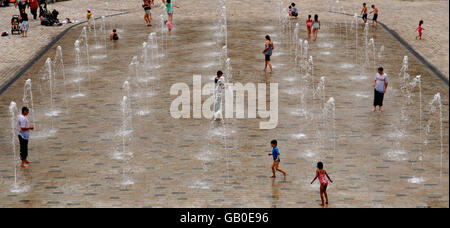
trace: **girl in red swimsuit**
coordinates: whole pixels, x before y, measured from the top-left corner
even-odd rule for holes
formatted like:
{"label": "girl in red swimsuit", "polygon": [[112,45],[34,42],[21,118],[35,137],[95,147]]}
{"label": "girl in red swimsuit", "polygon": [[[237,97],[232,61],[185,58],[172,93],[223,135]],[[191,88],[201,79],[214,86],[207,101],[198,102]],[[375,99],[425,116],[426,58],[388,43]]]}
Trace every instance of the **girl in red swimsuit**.
{"label": "girl in red swimsuit", "polygon": [[311,35],[311,30],[313,23],[313,19],[312,21],[311,15],[308,15],[308,19],[306,20],[306,24],[308,32],[308,39],[310,39]]}
{"label": "girl in red swimsuit", "polygon": [[323,164],[322,162],[318,162],[317,165],[316,175],[312,182],[310,183],[313,184],[317,178],[318,180],[319,178],[320,186],[320,194],[322,203],[320,204],[322,207],[325,206],[324,201],[324,197],[323,197],[325,194],[326,202],[327,206],[328,204],[328,198],[326,190],[327,190],[328,183],[327,178],[329,179],[332,184],[333,182],[326,172],[327,171],[323,169]]}
{"label": "girl in red swimsuit", "polygon": [[424,29],[422,26],[424,22],[422,21],[424,20],[420,20],[418,28],[415,30],[418,31],[419,35],[417,36],[416,37],[416,41],[417,39],[418,37],[421,41],[422,37],[422,32]]}

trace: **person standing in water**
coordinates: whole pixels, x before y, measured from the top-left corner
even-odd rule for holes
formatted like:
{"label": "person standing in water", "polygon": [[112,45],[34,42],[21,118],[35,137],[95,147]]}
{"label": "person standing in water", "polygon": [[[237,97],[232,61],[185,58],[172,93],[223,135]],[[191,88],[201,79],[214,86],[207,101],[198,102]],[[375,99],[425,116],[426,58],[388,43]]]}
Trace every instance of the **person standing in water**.
{"label": "person standing in water", "polygon": [[313,23],[312,28],[313,26],[313,33],[314,37],[313,41],[316,41],[318,36],[318,31],[319,31],[321,26],[320,21],[317,14],[315,14]]}
{"label": "person standing in water", "polygon": [[280,158],[280,154],[279,150],[277,146],[277,140],[272,140],[271,143],[272,148],[272,153],[267,154],[270,156],[273,156],[273,160],[272,169],[273,175],[269,178],[276,178],[276,171],[282,172],[284,176],[286,179],[287,173],[287,172],[279,168]]}
{"label": "person standing in water", "polygon": [[361,11],[360,15],[362,15],[362,18],[364,22],[364,24],[367,22],[368,18],[368,10],[366,4],[367,3],[363,3],[363,9]]}
{"label": "person standing in water", "polygon": [[322,203],[320,204],[322,207],[325,206],[324,201],[324,194],[325,196],[326,202],[325,202],[328,206],[328,201],[327,188],[328,184],[327,177],[330,182],[333,183],[333,182],[326,172],[327,171],[323,169],[323,164],[322,162],[318,162],[317,165],[316,175],[315,177],[311,183],[312,184],[314,183],[316,179],[319,179],[320,185],[320,194]]}
{"label": "person standing in water", "polygon": [[143,0],[143,4],[142,7],[143,7],[145,12],[144,19],[147,25],[148,26],[152,26],[151,23],[151,2],[148,0]]}
{"label": "person standing in water", "polygon": [[179,8],[179,6],[174,4],[173,5],[173,0],[163,0],[163,3],[166,5],[168,17],[168,21],[172,22],[173,21],[173,17],[174,11],[173,7]]}
{"label": "person standing in water", "polygon": [[306,23],[308,34],[308,41],[311,37],[311,36],[313,21],[311,15],[308,15],[308,20],[307,18]]}
{"label": "person standing in water", "polygon": [[29,115],[29,110],[27,107],[23,107],[22,110],[21,115],[19,115],[18,120],[18,135],[20,146],[20,157],[22,162],[21,163],[21,167],[28,167],[31,162],[27,160],[28,154],[28,150],[29,134],[30,130],[34,130],[34,126],[30,126],[27,117],[28,113]]}
{"label": "person standing in water", "polygon": [[370,12],[370,14],[374,13],[372,21],[372,26],[375,26],[373,25],[377,26],[378,24],[378,20],[377,22],[378,16],[379,11],[377,7],[376,9],[376,7],[374,4],[372,5],[371,6],[373,10],[373,11]]}
{"label": "person standing in water", "polygon": [[372,112],[376,112],[376,107],[379,106],[379,111],[383,113],[383,107],[382,109],[383,104],[384,96],[388,87],[388,78],[387,74],[384,73],[383,67],[379,67],[378,69],[378,73],[376,74],[375,79],[373,84],[374,90],[374,102]]}
{"label": "person standing in water", "polygon": [[266,35],[265,40],[266,38],[265,48],[262,53],[265,55],[265,66],[264,71],[266,71],[268,65],[270,68],[270,73],[274,72],[273,71],[272,65],[270,61],[271,61],[271,56],[274,49],[274,45],[272,40],[271,42],[271,38],[270,35]]}

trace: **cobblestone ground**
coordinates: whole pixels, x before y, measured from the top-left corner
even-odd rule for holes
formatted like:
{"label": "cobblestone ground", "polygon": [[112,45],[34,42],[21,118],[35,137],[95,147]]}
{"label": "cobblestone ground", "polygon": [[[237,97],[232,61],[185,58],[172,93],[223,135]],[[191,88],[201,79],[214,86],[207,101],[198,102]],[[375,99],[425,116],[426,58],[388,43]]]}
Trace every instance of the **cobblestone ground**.
{"label": "cobblestone ground", "polygon": [[[316,162],[322,160],[335,182],[329,186],[330,207],[449,207],[448,156],[448,88],[416,59],[410,55],[408,72],[411,76],[422,75],[422,90],[411,85],[412,78],[405,82],[399,73],[403,57],[410,53],[383,30],[369,29],[368,38],[373,38],[378,50],[384,44],[384,51],[365,61],[364,28],[351,26],[347,16],[327,13],[328,8],[312,7],[310,12],[319,11],[323,25],[317,42],[309,42],[308,55],[314,57],[314,72],[309,74],[294,61],[292,27],[279,25],[277,1],[251,1],[229,0],[227,4],[228,28],[228,55],[231,61],[234,82],[279,83],[279,123],[275,130],[260,130],[257,124],[265,119],[226,119],[222,122],[205,119],[173,119],[168,108],[175,97],[169,94],[170,86],[181,81],[192,87],[192,74],[201,74],[203,82],[211,81],[215,72],[224,66],[219,64],[223,44],[217,26],[219,1],[205,0],[178,1],[182,8],[176,10],[173,33],[167,42],[161,42],[163,35],[159,26],[161,9],[154,9],[154,26],[145,28],[138,2],[134,16],[118,16],[109,21],[120,29],[121,41],[114,43],[106,41],[107,49],[97,48],[103,45],[102,36],[96,40],[93,32],[89,32],[90,62],[85,59],[86,50],[82,49],[81,71],[75,65],[74,41],[80,39],[81,27],[71,30],[0,97],[0,207],[318,207],[319,199],[318,184],[311,185]],[[18,168],[16,186],[12,139],[18,140],[11,130],[8,107],[12,100],[22,107],[24,81],[29,78],[33,81],[34,104],[32,120],[37,126],[30,142],[30,157],[34,163],[27,169]],[[375,65],[383,65],[390,76],[390,88],[386,96],[384,113],[371,113],[373,72]],[[161,49],[150,48],[147,54],[153,56],[157,67],[136,75],[130,63],[134,56],[143,63],[142,45],[153,31],[156,35]],[[279,139],[282,156],[281,166],[289,172],[286,179],[269,179],[271,158],[267,156],[272,138]],[[52,91],[43,66],[48,57],[54,58],[57,44],[62,47],[66,74],[57,69]],[[274,74],[263,73],[263,44],[266,33],[272,34],[276,48],[273,56]],[[124,94],[131,98],[133,132],[122,131],[124,118],[121,104]],[[442,98],[442,139],[440,133],[439,111],[428,104],[438,91]],[[323,111],[324,102],[335,97],[336,116]],[[317,90],[321,76],[325,76],[326,91]],[[306,39],[305,25],[299,28],[299,38]],[[52,100],[59,115],[51,118]],[[123,89],[125,79],[129,81],[130,93]],[[420,98],[423,102],[422,112],[418,111]],[[409,84],[407,91],[401,88]]]}

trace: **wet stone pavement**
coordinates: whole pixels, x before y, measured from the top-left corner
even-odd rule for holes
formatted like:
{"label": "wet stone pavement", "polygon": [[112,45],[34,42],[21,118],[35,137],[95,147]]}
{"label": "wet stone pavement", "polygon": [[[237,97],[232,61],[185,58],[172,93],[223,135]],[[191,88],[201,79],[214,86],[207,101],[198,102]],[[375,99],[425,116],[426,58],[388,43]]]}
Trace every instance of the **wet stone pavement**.
{"label": "wet stone pavement", "polygon": [[[192,74],[201,75],[203,84],[212,80],[217,69],[225,70],[220,61],[224,43],[218,31],[219,10],[202,11],[194,16],[186,13],[194,7],[183,4],[179,14],[175,14],[174,29],[166,41],[160,26],[159,9],[154,10],[153,27],[143,28],[142,18],[116,16],[121,41],[104,43],[102,32],[88,31],[89,58],[87,62],[81,27],[72,30],[0,97],[0,207],[318,207],[320,200],[318,183],[311,185],[317,161],[323,161],[326,169],[335,182],[329,185],[330,207],[448,207],[448,87],[411,55],[408,60],[408,86],[416,75],[421,75],[421,90],[416,86],[402,91],[403,75],[399,75],[403,59],[409,52],[382,29],[369,28],[368,39],[373,38],[376,48],[375,59],[371,50],[366,61],[364,25],[352,25],[350,21],[324,18],[317,42],[309,42],[307,55],[295,62],[294,21],[280,25],[277,1],[260,1],[258,8],[263,16],[255,16],[247,4],[229,0],[227,4],[228,56],[231,60],[233,82],[278,83],[278,126],[271,130],[259,130],[259,123],[266,119],[229,119],[214,121],[204,118],[173,119],[170,114],[170,104],[177,97],[170,94],[170,86],[183,81],[192,89]],[[17,181],[15,186],[15,166],[12,143],[13,136],[18,150],[17,139],[12,134],[8,108],[12,100],[21,108],[25,79],[31,79],[34,102],[32,120],[37,130],[31,134],[30,151],[31,166],[25,169],[17,166]],[[374,70],[380,64],[391,78],[385,100],[385,113],[371,113]],[[270,139],[278,139],[281,156],[281,167],[288,172],[287,178],[271,179]],[[60,67],[55,67],[52,95],[46,73],[45,62],[48,56],[54,60],[57,45],[62,47],[65,81]],[[275,44],[273,59],[274,73],[263,73],[264,57],[261,53],[265,34],[271,34]],[[148,69],[139,68],[137,76],[132,60],[135,55],[142,64],[144,58],[142,45],[153,31],[159,46],[148,48],[147,57],[154,61]],[[433,109],[429,103],[440,92],[442,100],[442,155],[439,110]],[[324,113],[325,104],[332,96],[335,100],[335,119],[332,111]],[[81,39],[80,58],[81,69],[77,67],[74,42]],[[216,9],[220,2],[201,0],[201,8]],[[306,28],[299,19],[298,39],[306,39]],[[60,114],[53,117],[48,115],[52,105]],[[325,77],[325,90],[319,90],[321,77]],[[129,93],[123,86],[125,81],[130,83]],[[124,94],[131,101],[122,105]],[[313,56],[313,65],[308,65],[308,57]],[[418,102],[422,97],[422,112]]]}

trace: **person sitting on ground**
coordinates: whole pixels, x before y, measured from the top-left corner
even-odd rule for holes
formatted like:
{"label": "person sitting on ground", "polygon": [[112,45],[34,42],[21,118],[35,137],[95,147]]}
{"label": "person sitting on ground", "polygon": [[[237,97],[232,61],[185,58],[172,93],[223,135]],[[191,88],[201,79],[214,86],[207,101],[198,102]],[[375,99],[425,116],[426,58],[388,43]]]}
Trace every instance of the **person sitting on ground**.
{"label": "person sitting on ground", "polygon": [[12,29],[16,30],[19,29],[19,21],[17,17],[13,17],[11,21],[12,27]]}
{"label": "person sitting on ground", "polygon": [[290,4],[288,8],[289,17],[293,16],[292,15],[292,7]]}
{"label": "person sitting on ground", "polygon": [[294,3],[291,4],[292,8],[292,11],[291,16],[295,18],[297,18],[299,14],[298,13],[298,9],[296,8],[296,4]]}
{"label": "person sitting on ground", "polygon": [[48,14],[44,14],[40,16],[40,19],[41,25],[46,26],[52,26],[53,24],[49,19]]}
{"label": "person sitting on ground", "polygon": [[119,40],[119,35],[118,37],[117,30],[115,29],[113,29],[112,33],[110,35],[110,40],[115,41]]}

